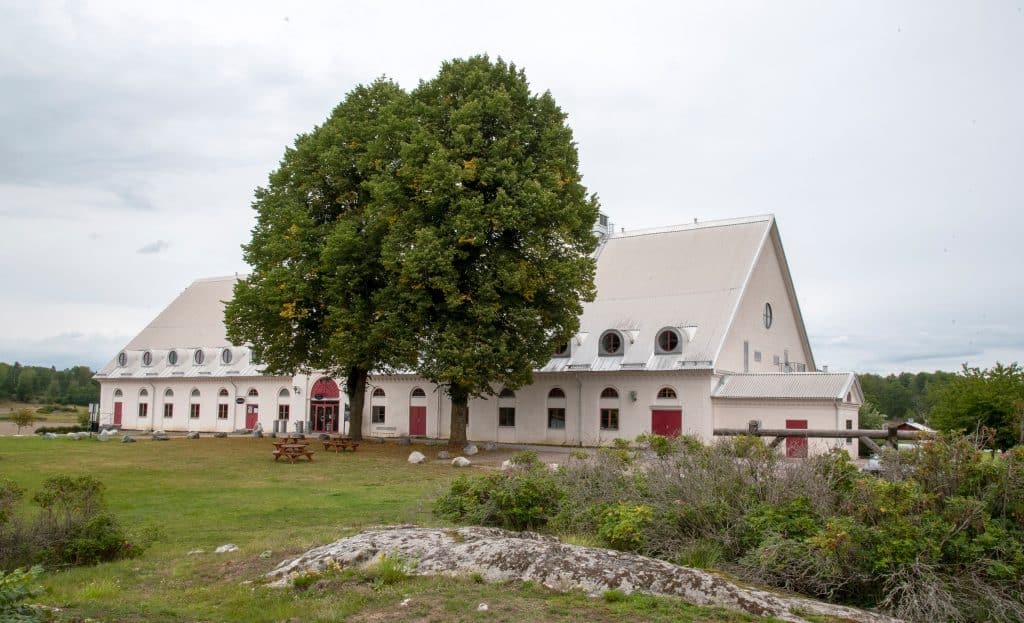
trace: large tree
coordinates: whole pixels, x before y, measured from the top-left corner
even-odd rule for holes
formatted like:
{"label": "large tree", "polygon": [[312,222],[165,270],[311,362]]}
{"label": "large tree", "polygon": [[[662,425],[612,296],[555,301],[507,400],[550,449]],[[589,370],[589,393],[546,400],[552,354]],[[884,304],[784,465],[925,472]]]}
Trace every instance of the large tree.
{"label": "large tree", "polygon": [[949,383],[936,387],[928,397],[934,403],[929,415],[929,424],[938,429],[974,433],[984,427],[995,432],[995,445],[999,448],[1007,448],[1022,442],[1021,418],[1024,414],[1024,369],[1017,363],[1006,365],[997,362],[993,368],[985,369],[964,365],[961,373],[956,375]]}
{"label": "large tree", "polygon": [[389,299],[406,326],[416,327],[417,372],[445,388],[452,402],[450,443],[465,443],[469,397],[492,395],[501,386],[515,388],[530,382],[533,370],[547,362],[557,346],[576,333],[583,302],[593,299],[595,237],[591,231],[598,215],[598,202],[581,183],[576,147],[566,117],[549,92],[533,94],[523,72],[510,64],[480,56],[444,63],[438,75],[412,92],[414,122],[395,177],[380,181],[380,196],[388,195],[390,229],[383,246],[384,267],[389,271]]}
{"label": "large tree", "polygon": [[225,312],[228,337],[235,344],[249,343],[255,356],[273,375],[322,370],[344,379],[351,408],[350,435],[361,438],[364,397],[369,372],[409,360],[411,340],[402,338],[407,328],[395,326],[381,293],[386,275],[380,263],[380,246],[387,228],[380,209],[374,209],[372,178],[394,176],[402,132],[407,132],[406,93],[395,83],[382,79],[351,91],[323,124],[297,138],[264,188],[258,188],[253,206],[258,215],[250,243],[243,246],[245,259],[252,268],[250,276],[238,282]]}

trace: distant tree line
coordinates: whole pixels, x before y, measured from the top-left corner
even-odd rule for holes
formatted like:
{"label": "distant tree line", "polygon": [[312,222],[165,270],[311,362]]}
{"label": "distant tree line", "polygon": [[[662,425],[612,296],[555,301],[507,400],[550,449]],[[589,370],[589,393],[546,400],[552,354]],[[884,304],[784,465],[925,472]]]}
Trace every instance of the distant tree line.
{"label": "distant tree line", "polygon": [[9,364],[0,362],[0,401],[6,400],[24,402],[51,403],[85,405],[99,401],[99,384],[92,379],[94,372],[87,366],[78,366],[58,371],[55,367],[23,366],[19,363]]}
{"label": "distant tree line", "polygon": [[992,368],[985,369],[964,365],[959,373],[938,371],[931,372],[891,374],[884,377],[874,374],[858,374],[865,398],[860,417],[862,428],[879,428],[885,421],[914,419],[938,430],[964,432],[970,434],[984,433],[992,447],[1007,448],[1024,441],[1024,369],[1017,363],[1006,365],[997,362]]}

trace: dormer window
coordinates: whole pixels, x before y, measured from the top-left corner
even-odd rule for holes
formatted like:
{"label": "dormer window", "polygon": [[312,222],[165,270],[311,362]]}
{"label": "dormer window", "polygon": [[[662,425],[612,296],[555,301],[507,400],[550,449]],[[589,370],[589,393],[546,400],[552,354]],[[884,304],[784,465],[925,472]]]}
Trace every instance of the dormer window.
{"label": "dormer window", "polygon": [[117,359],[117,365],[120,367],[125,367],[127,364],[127,354],[123,351],[118,354]]}
{"label": "dormer window", "polygon": [[617,331],[613,330],[609,330],[602,334],[599,344],[599,354],[603,356],[617,356],[623,354],[623,339],[621,334]]}
{"label": "dormer window", "polygon": [[566,342],[559,345],[554,352],[554,357],[570,357],[570,346],[568,342]]}
{"label": "dormer window", "polygon": [[656,352],[659,354],[668,354],[679,353],[681,349],[681,340],[677,331],[670,328],[662,330],[657,336],[656,343]]}
{"label": "dormer window", "polygon": [[193,356],[194,364],[197,365],[203,365],[205,358],[204,352],[200,349],[197,349]]}
{"label": "dormer window", "polygon": [[167,360],[169,365],[177,365],[178,361],[178,353],[174,350],[168,351]]}
{"label": "dormer window", "polygon": [[145,351],[142,357],[142,361],[143,365],[148,366],[152,365],[152,353],[149,351]]}
{"label": "dormer window", "polygon": [[224,348],[221,354],[221,360],[223,364],[227,365],[232,362],[232,353],[230,349]]}

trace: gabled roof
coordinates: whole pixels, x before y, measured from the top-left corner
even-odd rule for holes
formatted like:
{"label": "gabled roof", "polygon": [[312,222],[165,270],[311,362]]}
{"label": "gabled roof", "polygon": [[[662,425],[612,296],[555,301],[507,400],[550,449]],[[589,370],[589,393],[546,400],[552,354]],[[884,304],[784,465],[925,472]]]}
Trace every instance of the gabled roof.
{"label": "gabled roof", "polygon": [[[570,357],[553,358],[540,371],[587,370],[713,368],[752,268],[774,224],[774,216],[763,216],[713,221],[614,234],[603,243],[597,254],[596,299],[584,306],[579,333],[571,345]],[[626,340],[624,356],[604,357],[599,355],[598,344],[602,333],[610,329],[618,330]],[[683,340],[681,352],[669,355],[655,354],[655,339],[662,328],[678,329]],[[697,327],[692,342],[680,329],[689,326]]]}
{"label": "gabled roof", "polygon": [[843,401],[850,392],[855,390],[858,404],[861,396],[856,375],[852,373],[830,373],[809,372],[797,373],[730,374],[723,377],[718,387],[712,394],[712,398],[733,399],[778,399],[801,400],[834,400]]}

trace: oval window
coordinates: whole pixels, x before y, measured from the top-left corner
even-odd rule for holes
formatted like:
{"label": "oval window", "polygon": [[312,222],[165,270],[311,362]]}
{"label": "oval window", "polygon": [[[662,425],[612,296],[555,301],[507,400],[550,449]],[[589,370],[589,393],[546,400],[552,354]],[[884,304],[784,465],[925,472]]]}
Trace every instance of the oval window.
{"label": "oval window", "polygon": [[205,357],[203,350],[196,350],[193,358],[195,365],[201,365],[204,363]]}
{"label": "oval window", "polygon": [[178,354],[174,349],[168,352],[167,358],[169,365],[176,365],[178,362]]}
{"label": "oval window", "polygon": [[123,351],[118,354],[117,359],[118,366],[125,367],[127,363],[127,354]]}
{"label": "oval window", "polygon": [[554,353],[554,357],[565,357],[569,356],[569,352],[570,350],[568,341],[559,345],[556,349]]}
{"label": "oval window", "polygon": [[232,360],[232,353],[230,349],[226,348],[222,350],[221,359],[223,364],[230,364]]}
{"label": "oval window", "polygon": [[773,311],[770,303],[765,303],[763,318],[765,328],[770,329],[772,325],[773,321]]}
{"label": "oval window", "polygon": [[658,351],[661,353],[674,353],[679,351],[680,341],[679,335],[673,329],[665,329],[658,334],[657,341]]}
{"label": "oval window", "polygon": [[152,364],[152,353],[149,351],[145,351],[142,357],[142,364],[148,366]]}
{"label": "oval window", "polygon": [[600,344],[600,350],[602,355],[617,355],[622,353],[622,337],[617,331],[608,331],[601,337]]}

